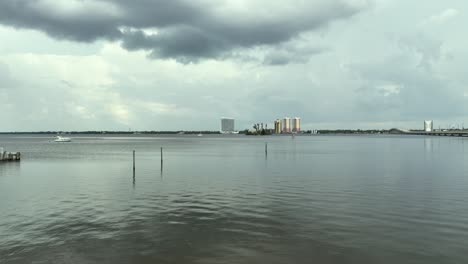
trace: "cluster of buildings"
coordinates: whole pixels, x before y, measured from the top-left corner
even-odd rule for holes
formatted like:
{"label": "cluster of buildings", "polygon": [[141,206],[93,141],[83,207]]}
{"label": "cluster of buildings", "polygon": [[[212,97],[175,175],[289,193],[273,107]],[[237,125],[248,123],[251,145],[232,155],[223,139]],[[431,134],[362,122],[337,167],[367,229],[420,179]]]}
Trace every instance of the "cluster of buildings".
{"label": "cluster of buildings", "polygon": [[424,123],[424,132],[433,132],[448,131],[452,131],[465,130],[464,123],[460,124],[453,124],[449,126],[448,126],[444,129],[442,129],[439,125],[439,128],[434,128],[434,121],[432,120],[425,120]]}
{"label": "cluster of buildings", "polygon": [[[293,118],[286,117],[282,119],[278,119],[274,121],[274,129],[268,129],[268,125],[263,123],[254,124],[254,130],[250,131],[251,133],[256,134],[264,133],[267,134],[282,134],[301,133],[301,118],[297,117]],[[221,128],[220,132],[223,134],[235,134],[240,133],[235,130],[235,120],[232,118],[223,117],[221,120]]]}
{"label": "cluster of buildings", "polygon": [[276,134],[280,134],[297,133],[301,132],[301,118],[297,117],[293,118],[286,117],[282,119],[277,119],[274,123],[274,133]]}
{"label": "cluster of buildings", "polygon": [[424,123],[424,132],[430,132],[441,131],[460,130],[465,130],[464,123],[460,124],[455,124],[449,125],[444,129],[442,129],[439,125],[439,128],[434,128],[434,121],[432,120],[425,120]]}
{"label": "cluster of buildings", "polygon": [[[258,123],[253,125],[253,129],[247,131],[249,132],[246,133],[266,135],[275,134],[293,134],[302,132],[301,127],[301,117],[288,118],[290,117],[286,117],[282,119],[276,119],[274,122],[274,129],[269,129],[267,124],[262,123]],[[221,128],[220,132],[223,134],[238,134],[239,132],[235,130],[235,120],[232,118],[223,117],[221,120]],[[433,120],[424,120],[424,132],[445,131],[449,130],[436,129],[434,129],[434,124]],[[314,134],[318,134],[318,130],[313,130],[308,133]],[[409,132],[409,130],[397,130],[400,131],[404,131]],[[464,130],[464,126],[462,126],[462,130]]]}

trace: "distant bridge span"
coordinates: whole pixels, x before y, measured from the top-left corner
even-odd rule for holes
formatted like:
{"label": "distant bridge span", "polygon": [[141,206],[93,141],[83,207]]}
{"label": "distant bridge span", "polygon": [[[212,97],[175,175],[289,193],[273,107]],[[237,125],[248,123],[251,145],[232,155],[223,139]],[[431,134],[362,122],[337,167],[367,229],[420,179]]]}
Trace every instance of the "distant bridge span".
{"label": "distant bridge span", "polygon": [[410,133],[410,130],[408,130],[397,128],[393,128],[389,130],[389,133],[392,134],[401,134]]}
{"label": "distant bridge span", "polygon": [[402,129],[397,128],[393,128],[389,130],[390,135],[391,134],[395,134],[414,135],[437,136],[442,136],[463,137],[468,137],[468,130],[445,130],[429,131],[431,132],[425,131],[413,131]]}

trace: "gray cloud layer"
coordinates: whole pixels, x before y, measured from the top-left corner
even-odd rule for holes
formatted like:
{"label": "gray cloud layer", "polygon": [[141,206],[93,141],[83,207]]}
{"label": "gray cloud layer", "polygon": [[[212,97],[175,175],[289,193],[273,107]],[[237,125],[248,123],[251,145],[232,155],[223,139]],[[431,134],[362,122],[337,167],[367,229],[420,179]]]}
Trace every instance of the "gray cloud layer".
{"label": "gray cloud layer", "polygon": [[[90,42],[101,39],[122,41],[122,46],[129,50],[148,50],[153,58],[174,58],[182,62],[195,61],[201,58],[222,58],[230,55],[233,51],[258,47],[271,47],[293,40],[302,34],[326,25],[333,21],[353,16],[368,6],[366,1],[356,5],[356,1],[344,0],[288,1],[279,1],[273,4],[266,1],[246,2],[242,9],[234,2],[225,1],[151,0],[71,0],[67,1],[35,0],[6,0],[0,2],[0,23],[14,27],[40,30],[55,38],[84,42]],[[265,58],[264,62],[271,64],[284,64],[298,56],[294,54],[283,54],[281,58]],[[309,56],[310,52],[303,55]]]}
{"label": "gray cloud layer", "polygon": [[423,119],[434,119],[437,126],[447,127],[457,123],[462,127],[468,110],[467,39],[463,26],[468,22],[468,18],[464,12],[468,7],[466,0],[428,1],[422,10],[418,1],[394,0],[374,0],[370,9],[368,0],[269,0],[217,0],[177,1],[43,0],[2,0],[0,5],[0,119],[3,130],[125,130],[129,128],[145,130],[218,129],[220,116],[230,116],[236,119],[238,128],[249,128],[253,122],[269,122],[283,116],[302,116],[305,128],[421,128]]}

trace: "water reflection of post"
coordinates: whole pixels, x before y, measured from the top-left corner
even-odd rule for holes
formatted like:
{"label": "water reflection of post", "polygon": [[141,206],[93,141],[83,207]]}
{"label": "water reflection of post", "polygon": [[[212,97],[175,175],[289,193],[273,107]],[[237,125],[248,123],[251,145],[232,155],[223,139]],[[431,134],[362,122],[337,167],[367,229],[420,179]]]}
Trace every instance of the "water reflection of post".
{"label": "water reflection of post", "polygon": [[161,179],[163,176],[163,162],[161,161],[160,174]]}

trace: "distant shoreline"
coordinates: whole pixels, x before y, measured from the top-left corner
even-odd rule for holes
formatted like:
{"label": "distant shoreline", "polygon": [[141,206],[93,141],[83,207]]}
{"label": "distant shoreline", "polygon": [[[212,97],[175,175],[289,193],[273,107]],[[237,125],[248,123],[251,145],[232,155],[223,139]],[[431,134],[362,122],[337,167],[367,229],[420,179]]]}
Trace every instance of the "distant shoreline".
{"label": "distant shoreline", "polygon": [[15,135],[30,134],[45,135],[68,134],[85,135],[108,134],[113,135],[117,134],[122,135],[122,134],[126,135],[151,134],[155,135],[162,134],[182,134],[180,135],[187,134],[222,134],[218,131],[31,131],[27,132],[0,132],[0,135]]}
{"label": "distant shoreline", "polygon": [[[177,131],[27,131],[11,132],[13,131],[0,132],[0,135],[19,135],[26,134],[49,135],[64,134],[87,135],[106,134],[113,135],[117,134],[122,135],[136,135],[140,134],[149,135],[177,135],[210,134],[224,134],[219,131],[211,131],[207,130],[203,131],[186,131],[181,130]],[[313,133],[312,130],[306,130],[296,134],[298,135],[307,134],[390,134],[389,130],[351,130],[341,129],[339,130],[315,130]],[[240,134],[247,135],[253,135],[247,130],[243,130],[238,133]],[[264,135],[276,135],[270,132]],[[292,135],[290,134],[277,134],[280,135]]]}
{"label": "distant shoreline", "polygon": [[[55,135],[59,134],[78,135],[197,135],[201,134],[206,135],[224,135],[219,131],[210,131],[205,131],[36,131],[6,132],[0,132],[0,135]],[[450,135],[459,135],[468,136],[468,130],[436,130],[431,132],[427,132],[420,130],[411,130],[405,131],[393,129],[387,130],[363,130],[359,129],[355,130],[349,129],[340,129],[336,130],[306,130],[299,133],[293,133],[296,135],[368,135]],[[255,134],[247,130],[239,131],[239,135],[256,136],[289,136],[294,135],[290,133],[280,134],[275,134],[270,131],[264,134]]]}

